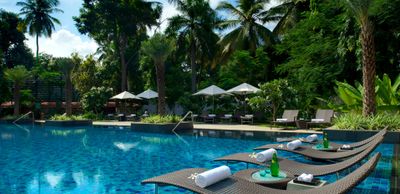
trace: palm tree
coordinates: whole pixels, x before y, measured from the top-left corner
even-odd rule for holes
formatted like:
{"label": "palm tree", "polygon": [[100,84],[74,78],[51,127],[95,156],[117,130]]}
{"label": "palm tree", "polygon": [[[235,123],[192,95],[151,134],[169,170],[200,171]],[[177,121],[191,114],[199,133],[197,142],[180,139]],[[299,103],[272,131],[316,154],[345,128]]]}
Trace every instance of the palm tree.
{"label": "palm tree", "polygon": [[222,58],[225,58],[230,55],[233,51],[237,49],[248,50],[254,55],[257,48],[262,45],[266,45],[274,43],[276,39],[271,31],[262,24],[262,18],[266,15],[264,7],[270,0],[237,0],[238,7],[236,7],[232,4],[226,1],[221,2],[216,9],[219,10],[226,11],[232,14],[235,18],[226,20],[220,23],[221,27],[226,28],[236,28],[230,32],[223,37],[219,42],[221,46],[222,50]]}
{"label": "palm tree", "polygon": [[142,45],[142,51],[153,59],[155,65],[156,71],[157,82],[158,96],[158,112],[161,116],[165,114],[165,66],[164,64],[167,58],[173,51],[175,47],[175,42],[171,39],[169,39],[164,35],[157,33],[153,37],[146,41]]}
{"label": "palm tree", "polygon": [[287,32],[287,30],[291,29],[300,19],[300,17],[302,12],[310,9],[309,3],[308,0],[280,0],[281,4],[278,5],[269,9],[260,14],[261,18],[264,23],[269,22],[274,22],[278,21],[273,31],[274,35],[281,35]]}
{"label": "palm tree", "polygon": [[72,58],[57,58],[55,63],[60,69],[64,76],[65,82],[65,98],[66,106],[65,104],[66,111],[66,115],[69,116],[72,114],[72,98],[73,88],[72,84],[71,77],[72,72],[76,65]]}
{"label": "palm tree", "polygon": [[372,4],[373,0],[346,0],[349,9],[360,26],[361,30],[360,34],[360,38],[362,49],[362,57],[363,87],[364,91],[363,100],[363,115],[366,116],[373,115],[376,111],[375,88],[376,63],[375,54],[375,47],[373,31],[374,33],[374,27],[369,17],[370,12],[370,8]]}
{"label": "palm tree", "polygon": [[189,44],[189,51],[187,56],[190,60],[191,72],[191,86],[192,92],[196,92],[197,78],[197,65],[196,60],[199,55],[207,55],[209,59],[214,55],[213,44],[214,46],[217,40],[217,35],[213,31],[215,28],[218,21],[216,15],[215,11],[209,5],[208,1],[200,0],[169,0],[177,5],[177,9],[180,11],[180,15],[169,18],[169,25],[167,29],[167,33],[171,32],[175,33],[178,32],[180,38],[188,40]]}
{"label": "palm tree", "polygon": [[8,69],[4,72],[5,78],[14,83],[13,97],[14,99],[14,115],[17,116],[20,114],[20,99],[21,95],[20,92],[21,88],[26,80],[31,76],[30,72],[23,66],[19,65],[17,66],[16,66],[12,69]]}
{"label": "palm tree", "polygon": [[27,26],[28,32],[30,36],[36,36],[36,63],[39,63],[38,59],[39,55],[39,37],[43,35],[50,38],[52,33],[55,28],[54,23],[61,25],[59,20],[51,15],[56,12],[64,12],[56,7],[60,4],[58,0],[24,0],[26,1],[17,2],[17,5],[22,7],[20,11],[20,15],[25,15],[24,22]]}

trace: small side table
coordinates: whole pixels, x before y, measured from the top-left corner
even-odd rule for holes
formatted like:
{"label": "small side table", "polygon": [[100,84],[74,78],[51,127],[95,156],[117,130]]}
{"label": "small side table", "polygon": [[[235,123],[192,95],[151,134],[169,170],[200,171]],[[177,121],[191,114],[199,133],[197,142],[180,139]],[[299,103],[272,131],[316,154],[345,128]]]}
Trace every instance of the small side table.
{"label": "small side table", "polygon": [[307,129],[307,122],[309,121],[303,120],[296,120],[295,123],[296,123],[296,127],[299,129]]}
{"label": "small side table", "polygon": [[312,149],[321,151],[332,152],[337,152],[338,148],[331,146],[327,147],[329,148],[324,148],[322,144],[319,144],[312,146]]}
{"label": "small side table", "polygon": [[322,180],[321,179],[320,184],[316,185],[311,185],[295,183],[292,179],[289,183],[288,181],[287,188],[287,190],[304,190],[308,189],[319,188],[327,184],[327,182]]}
{"label": "small side table", "polygon": [[236,172],[233,176],[244,179],[251,182],[262,185],[274,188],[281,189],[286,189],[287,183],[296,177],[292,174],[288,172],[280,170],[279,176],[277,177],[272,177],[270,174],[269,170],[267,168],[267,173],[268,173],[265,177],[261,177],[259,173],[263,169],[245,169],[247,170],[243,170]]}

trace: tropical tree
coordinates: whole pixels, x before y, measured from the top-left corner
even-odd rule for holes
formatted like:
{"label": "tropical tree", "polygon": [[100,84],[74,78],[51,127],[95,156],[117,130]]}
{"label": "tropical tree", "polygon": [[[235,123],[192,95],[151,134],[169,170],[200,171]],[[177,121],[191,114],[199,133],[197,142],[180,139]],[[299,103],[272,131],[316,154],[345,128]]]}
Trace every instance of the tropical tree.
{"label": "tropical tree", "polygon": [[30,72],[23,66],[22,65],[18,65],[11,69],[7,69],[4,73],[6,79],[13,82],[14,86],[13,94],[14,102],[14,115],[17,116],[20,114],[20,102],[21,94],[20,92],[21,88],[26,80],[31,76]]}
{"label": "tropical tree", "polygon": [[68,116],[72,115],[72,99],[73,87],[71,79],[72,76],[71,75],[73,70],[77,64],[70,58],[56,58],[56,60],[55,62],[63,74],[64,75],[65,85],[65,100],[66,104],[65,107],[66,115]]}
{"label": "tropical tree", "polygon": [[[136,0],[85,0],[83,3],[83,7],[80,11],[79,17],[74,17],[78,29],[82,34],[87,34],[96,40],[101,45],[112,45],[118,54],[120,66],[120,72],[121,90],[124,91],[128,89],[128,64],[130,61],[127,55],[130,47],[133,53],[140,48],[140,42],[147,29],[153,26],[157,25],[157,20],[161,14],[161,8],[160,3],[152,1]],[[133,54],[137,56],[137,52]]]}
{"label": "tropical tree", "polygon": [[153,59],[155,66],[157,79],[158,99],[158,113],[163,116],[165,113],[165,66],[164,64],[167,58],[171,53],[174,50],[175,44],[174,40],[168,38],[164,35],[157,33],[153,37],[146,41],[142,45],[142,51]]}
{"label": "tropical tree", "polygon": [[269,45],[276,42],[276,38],[270,30],[264,26],[262,20],[267,21],[276,20],[273,18],[265,18],[266,15],[264,7],[270,0],[237,0],[237,7],[236,7],[228,1],[224,1],[219,4],[217,8],[218,10],[230,12],[235,17],[232,19],[228,19],[220,23],[220,26],[226,29],[235,28],[225,35],[219,42],[222,49],[221,54],[223,58],[225,58],[230,55],[233,51],[239,49],[244,50],[248,50],[252,53],[253,57],[257,48],[262,45]]}
{"label": "tropical tree", "polygon": [[177,9],[181,12],[179,15],[169,18],[169,25],[167,29],[167,34],[178,33],[178,42],[184,42],[179,40],[184,39],[188,41],[189,47],[187,57],[190,61],[191,71],[192,74],[191,79],[191,86],[192,92],[196,91],[197,81],[197,69],[198,69],[196,60],[202,56],[209,59],[213,59],[216,51],[216,43],[218,40],[218,36],[212,31],[215,29],[218,19],[214,10],[209,5],[208,1],[202,0],[169,0],[177,5]]}
{"label": "tropical tree", "polygon": [[43,35],[50,38],[52,33],[55,28],[54,23],[61,25],[60,21],[56,18],[52,16],[53,13],[60,12],[64,12],[56,7],[60,4],[58,0],[24,0],[26,1],[17,2],[17,5],[22,7],[19,14],[24,15],[24,22],[27,26],[28,32],[31,36],[36,36],[36,64],[39,60],[39,37]]}
{"label": "tropical tree", "polygon": [[346,0],[347,5],[353,16],[356,20],[360,26],[361,30],[360,35],[359,34],[362,50],[362,66],[364,95],[363,96],[363,115],[366,116],[373,115],[376,111],[375,88],[376,61],[375,54],[374,31],[374,27],[373,23],[370,19],[370,10],[372,6],[373,0]]}

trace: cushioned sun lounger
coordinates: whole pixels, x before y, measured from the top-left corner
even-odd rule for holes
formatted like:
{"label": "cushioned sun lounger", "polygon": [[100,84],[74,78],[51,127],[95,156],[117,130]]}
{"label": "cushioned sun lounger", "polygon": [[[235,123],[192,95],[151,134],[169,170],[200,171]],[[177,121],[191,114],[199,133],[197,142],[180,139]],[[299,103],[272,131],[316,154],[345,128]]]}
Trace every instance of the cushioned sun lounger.
{"label": "cushioned sun lounger", "polygon": [[274,121],[272,122],[275,124],[291,124],[295,123],[296,120],[298,116],[299,110],[284,110],[282,117],[277,119]]}
{"label": "cushioned sun lounger", "polygon": [[[361,141],[347,144],[345,145],[349,145],[352,148],[356,148],[364,145],[368,143],[381,136],[382,136],[386,135],[387,131],[387,127],[385,127],[385,128],[379,131],[379,132],[372,136],[368,138]],[[318,143],[322,143],[322,141],[314,142],[309,142],[304,138],[299,138],[291,137],[289,138],[277,138],[277,141],[280,142],[289,142],[297,139],[303,142],[304,143],[310,143],[314,144]],[[341,144],[333,142],[330,142],[330,146],[331,146],[338,149],[339,148],[346,144]]]}
{"label": "cushioned sun lounger", "polygon": [[316,150],[311,147],[307,146],[300,146],[297,148],[293,150],[288,149],[285,144],[270,144],[254,148],[254,150],[264,150],[272,148],[279,150],[286,151],[302,155],[309,158],[317,160],[328,160],[326,161],[333,160],[337,160],[342,159],[353,156],[363,151],[369,147],[377,143],[373,141],[354,149],[346,151],[328,152],[324,151]]}
{"label": "cushioned sun lounger", "polygon": [[[208,170],[203,168],[195,168],[185,169],[152,178],[142,181],[142,184],[147,184],[152,183],[158,185],[170,185],[186,189],[193,192],[205,194],[212,193],[235,194],[321,194],[319,193],[328,194],[332,194],[345,193],[365,179],[374,169],[380,157],[380,153],[377,153],[361,166],[350,174],[335,182],[319,188],[304,190],[280,190],[262,186],[237,177],[233,175],[219,182],[204,188],[198,187],[195,183],[194,175]],[[156,187],[156,193],[158,188]]]}
{"label": "cushioned sun lounger", "polygon": [[331,124],[332,120],[332,119],[334,116],[334,111],[329,109],[326,110],[322,109],[318,109],[316,113],[316,117],[309,122],[307,122],[307,128],[312,125],[322,125]]}
{"label": "cushioned sun lounger", "polygon": [[[281,169],[295,175],[299,175],[303,173],[312,174],[315,176],[319,176],[336,173],[349,167],[359,162],[368,156],[382,141],[383,137],[374,140],[374,144],[369,147],[360,153],[346,160],[331,164],[323,165],[317,165],[302,163],[287,159],[282,158],[278,158],[279,162],[280,169]],[[238,153],[215,159],[215,161],[223,161],[244,162],[264,166],[268,166],[269,168],[269,163],[263,162],[258,162],[255,157],[255,153]]]}

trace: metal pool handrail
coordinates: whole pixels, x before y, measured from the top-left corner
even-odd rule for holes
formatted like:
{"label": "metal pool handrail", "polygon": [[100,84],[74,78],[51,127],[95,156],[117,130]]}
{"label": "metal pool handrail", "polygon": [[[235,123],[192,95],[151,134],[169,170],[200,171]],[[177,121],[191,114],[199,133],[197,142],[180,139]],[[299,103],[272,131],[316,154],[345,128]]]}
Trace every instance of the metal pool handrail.
{"label": "metal pool handrail", "polygon": [[29,115],[30,114],[32,114],[32,121],[34,124],[34,113],[31,111],[29,111],[29,112],[23,115],[14,121],[13,120],[13,124],[16,124],[16,122]]}
{"label": "metal pool handrail", "polygon": [[193,114],[192,111],[188,111],[185,115],[177,124],[172,130],[172,132],[176,133],[175,132],[176,129],[188,116]]}

